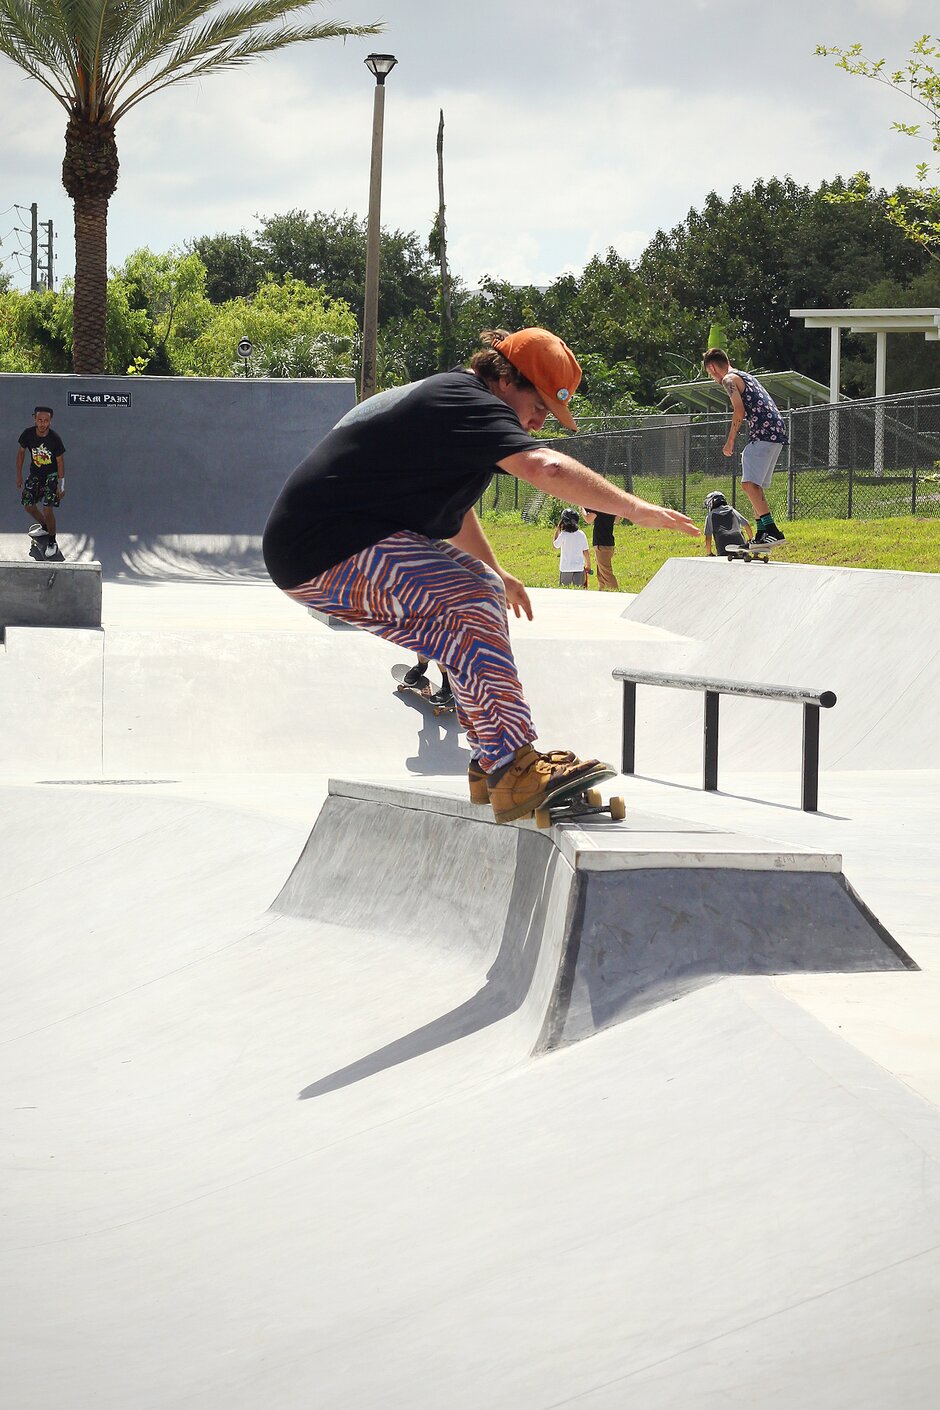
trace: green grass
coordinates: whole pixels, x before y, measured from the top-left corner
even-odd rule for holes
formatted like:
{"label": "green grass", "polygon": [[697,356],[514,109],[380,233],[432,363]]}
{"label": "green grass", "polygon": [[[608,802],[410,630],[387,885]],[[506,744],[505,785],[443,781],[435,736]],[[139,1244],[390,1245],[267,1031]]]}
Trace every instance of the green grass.
{"label": "green grass", "polygon": [[[773,554],[777,561],[876,569],[891,569],[940,573],[940,519],[898,518],[863,520],[799,520],[791,523],[779,520],[788,541]],[[554,529],[547,524],[525,524],[504,518],[493,520],[484,515],[484,529],[502,566],[531,587],[557,587],[558,577],[558,553],[552,548]],[[614,565],[622,591],[638,593],[669,557],[704,555],[704,540],[692,540],[674,533],[649,531],[631,525],[617,528],[617,548]],[[596,579],[591,579],[590,588],[596,588]]]}

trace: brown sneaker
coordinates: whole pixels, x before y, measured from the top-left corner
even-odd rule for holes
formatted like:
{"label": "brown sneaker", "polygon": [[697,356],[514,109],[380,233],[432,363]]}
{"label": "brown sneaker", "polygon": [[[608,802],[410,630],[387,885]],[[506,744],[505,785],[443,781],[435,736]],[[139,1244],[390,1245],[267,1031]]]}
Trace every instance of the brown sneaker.
{"label": "brown sneaker", "polygon": [[[472,759],[468,768],[469,795],[471,803],[479,805],[489,804],[490,799],[486,774],[478,760]],[[553,764],[573,764],[578,762],[577,757],[573,751],[568,750],[554,749],[543,753],[542,757]]]}
{"label": "brown sneaker", "polygon": [[540,754],[529,744],[517,751],[513,761],[488,779],[488,790],[496,821],[501,823],[528,816],[570,785],[587,787],[594,782],[614,775],[615,771],[596,759],[586,760],[575,759],[573,763],[553,763],[550,756]]}
{"label": "brown sneaker", "polygon": [[471,803],[480,805],[489,803],[489,793],[487,785],[487,777],[478,760],[472,759],[468,768],[469,795]]}

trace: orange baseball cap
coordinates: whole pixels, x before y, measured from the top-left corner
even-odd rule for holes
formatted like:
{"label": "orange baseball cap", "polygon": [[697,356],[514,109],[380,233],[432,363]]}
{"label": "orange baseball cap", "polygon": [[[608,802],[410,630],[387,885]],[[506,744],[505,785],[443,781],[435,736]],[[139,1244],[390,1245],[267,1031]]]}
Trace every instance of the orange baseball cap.
{"label": "orange baseball cap", "polygon": [[534,327],[511,333],[493,346],[525,377],[532,383],[551,412],[563,425],[572,430],[578,430],[568,405],[581,380],[582,370],[573,353],[564,341],[546,329]]}

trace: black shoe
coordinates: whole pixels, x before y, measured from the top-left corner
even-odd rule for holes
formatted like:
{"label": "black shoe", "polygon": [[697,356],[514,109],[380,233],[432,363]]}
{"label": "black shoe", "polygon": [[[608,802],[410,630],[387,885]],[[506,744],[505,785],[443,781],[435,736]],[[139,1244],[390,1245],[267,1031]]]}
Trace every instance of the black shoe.
{"label": "black shoe", "polygon": [[425,672],[425,666],[419,663],[409,669],[405,674],[403,678],[403,684],[410,687],[415,687],[427,683],[427,678]]}
{"label": "black shoe", "polygon": [[450,708],[454,707],[454,697],[450,689],[442,686],[439,690],[430,695],[428,699],[430,704],[435,707],[442,708]]}
{"label": "black shoe", "polygon": [[751,542],[751,548],[769,548],[785,542],[785,537],[775,524],[769,528],[757,532]]}

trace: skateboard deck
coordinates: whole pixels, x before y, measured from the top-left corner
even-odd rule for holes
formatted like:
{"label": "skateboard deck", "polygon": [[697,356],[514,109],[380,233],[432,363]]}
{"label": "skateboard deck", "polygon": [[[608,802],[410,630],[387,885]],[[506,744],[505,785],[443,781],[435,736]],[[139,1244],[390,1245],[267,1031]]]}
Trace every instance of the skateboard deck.
{"label": "skateboard deck", "polygon": [[735,561],[743,561],[747,562],[758,560],[766,563],[770,561],[770,556],[778,545],[763,545],[755,547],[749,544],[744,546],[732,545],[725,548],[723,555]]}
{"label": "skateboard deck", "polygon": [[412,666],[398,664],[392,667],[392,677],[397,681],[396,693],[413,695],[422,700],[427,704],[435,716],[455,714],[455,705],[446,705],[432,704],[430,700],[431,695],[435,693],[435,688],[427,678],[415,685],[409,685],[404,682],[404,676],[410,670]]}
{"label": "skateboard deck", "polygon": [[617,771],[602,765],[593,776],[562,787],[545,801],[532,815],[537,827],[546,828],[561,821],[578,821],[607,814],[612,821],[622,821],[625,816],[625,806],[622,797],[612,796],[606,804],[595,785],[615,776]]}

